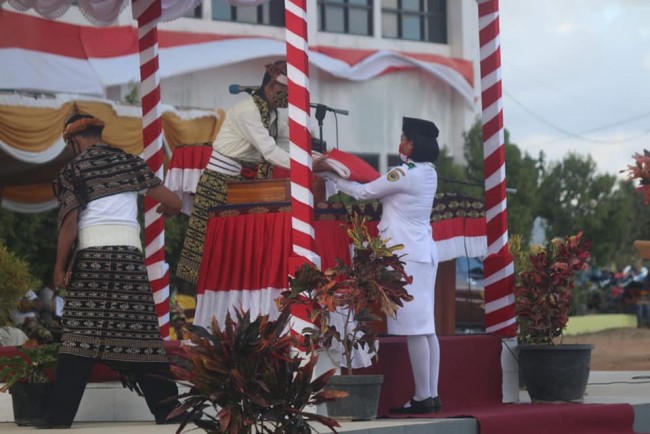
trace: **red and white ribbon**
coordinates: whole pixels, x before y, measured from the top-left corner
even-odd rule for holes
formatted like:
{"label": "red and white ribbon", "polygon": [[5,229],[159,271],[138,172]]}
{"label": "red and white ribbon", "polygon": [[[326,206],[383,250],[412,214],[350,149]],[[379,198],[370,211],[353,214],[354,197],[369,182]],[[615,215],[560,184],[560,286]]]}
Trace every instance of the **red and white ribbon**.
{"label": "red and white ribbon", "polygon": [[[161,0],[133,0],[132,8],[134,17],[138,23],[140,70],[142,103],[143,143],[144,144],[142,156],[149,166],[160,179],[164,179],[162,130],[160,92],[157,24],[161,16]],[[165,339],[169,339],[169,324],[170,320],[169,303],[169,265],[165,262],[164,219],[155,210],[159,203],[145,196],[145,260],[155,302],[161,335]]]}
{"label": "red and white ribbon", "polygon": [[505,155],[502,96],[499,24],[499,9],[498,0],[479,0],[478,8],[479,14],[479,31],[483,137],[484,148],[486,225],[488,249],[484,263],[485,275],[485,297],[486,331],[510,338],[516,335],[516,324],[513,288],[514,264],[508,249],[507,211],[505,173]]}

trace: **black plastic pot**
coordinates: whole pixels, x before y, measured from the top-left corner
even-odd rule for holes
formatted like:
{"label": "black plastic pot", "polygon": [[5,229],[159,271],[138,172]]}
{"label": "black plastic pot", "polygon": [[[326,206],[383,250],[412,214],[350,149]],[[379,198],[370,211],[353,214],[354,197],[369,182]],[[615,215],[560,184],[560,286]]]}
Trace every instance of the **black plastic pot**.
{"label": "black plastic pot", "polygon": [[54,388],[53,383],[16,383],[9,389],[12,399],[14,422],[20,426],[32,426],[35,421],[43,418],[44,412]]}
{"label": "black plastic pot", "polygon": [[335,390],[345,391],[349,393],[348,397],[328,402],[326,404],[329,417],[341,420],[368,420],[375,419],[377,415],[381,386],[383,382],[384,375],[336,375],[330,378],[327,388]]}
{"label": "black plastic pot", "polygon": [[532,403],[549,402],[583,402],[589,376],[592,345],[519,345],[519,363],[520,375],[525,384]]}

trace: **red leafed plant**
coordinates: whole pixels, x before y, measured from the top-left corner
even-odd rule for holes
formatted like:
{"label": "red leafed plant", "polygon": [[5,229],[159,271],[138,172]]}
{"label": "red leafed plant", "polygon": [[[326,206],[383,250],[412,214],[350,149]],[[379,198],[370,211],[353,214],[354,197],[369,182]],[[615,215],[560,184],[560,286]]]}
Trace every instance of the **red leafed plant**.
{"label": "red leafed plant", "polygon": [[644,150],[643,154],[637,153],[633,155],[635,161],[635,165],[628,165],[627,169],[620,171],[623,172],[627,172],[629,181],[639,179],[639,185],[636,190],[643,193],[644,200],[644,204],[650,204],[650,153],[648,150]]}
{"label": "red leafed plant", "polygon": [[583,238],[583,232],[575,235],[554,239],[543,245],[533,245],[528,252],[521,250],[520,238],[516,237],[511,238],[510,249],[515,259],[515,301],[518,325],[518,341],[523,344],[553,344],[555,338],[560,337],[568,322],[568,315],[571,307],[572,291],[577,273],[585,267],[590,255],[591,242]]}
{"label": "red leafed plant", "polygon": [[[190,388],[189,392],[180,395],[182,403],[169,416],[203,414],[203,418],[194,423],[209,434],[233,433],[241,434],[266,433],[306,434],[316,432],[309,425],[314,422],[324,425],[336,433],[335,427],[340,425],[334,420],[305,410],[305,405],[312,405],[347,396],[347,392],[323,390],[335,369],[313,379],[314,370],[318,357],[311,353],[301,356],[293,349],[297,343],[289,331],[289,312],[284,310],[276,321],[271,320],[266,316],[260,316],[252,321],[249,313],[238,313],[234,321],[228,314],[223,328],[213,319],[211,332],[196,325],[186,325],[191,345],[184,345],[185,357],[175,361],[172,370],[179,383]],[[216,417],[202,411],[207,407],[216,411]],[[182,433],[187,421],[178,428],[177,433]]]}
{"label": "red leafed plant", "polygon": [[[381,318],[375,312],[382,312],[388,316],[394,317],[399,307],[414,298],[404,289],[413,279],[405,273],[404,263],[395,252],[403,248],[402,244],[388,247],[386,241],[377,236],[371,235],[363,219],[355,214],[348,232],[354,251],[351,267],[339,260],[335,267],[322,271],[309,264],[303,265],[296,273],[290,284],[290,290],[284,292],[276,302],[281,310],[291,307],[296,308],[305,308],[311,312],[312,323],[317,324],[316,328],[305,328],[303,332],[306,347],[322,346],[327,348],[335,341],[340,342],[348,371],[352,375],[352,361],[355,350],[361,348],[371,353],[376,352],[376,334],[370,325]],[[341,321],[335,321],[332,315],[342,315]]]}

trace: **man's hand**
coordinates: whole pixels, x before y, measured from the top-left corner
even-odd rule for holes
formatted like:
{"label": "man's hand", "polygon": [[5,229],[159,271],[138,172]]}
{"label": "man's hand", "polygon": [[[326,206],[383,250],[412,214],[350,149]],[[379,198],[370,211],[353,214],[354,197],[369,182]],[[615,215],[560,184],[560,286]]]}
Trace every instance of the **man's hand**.
{"label": "man's hand", "polygon": [[163,217],[167,218],[172,217],[178,213],[178,212],[174,206],[174,208],[170,208],[162,203],[156,208],[156,212],[163,215]]}
{"label": "man's hand", "polygon": [[67,286],[66,278],[66,274],[65,270],[59,268],[55,268],[53,277],[53,281],[56,288],[66,288]]}
{"label": "man's hand", "polygon": [[147,190],[147,195],[161,204],[156,208],[156,212],[161,214],[167,218],[179,213],[182,207],[182,203],[179,197],[173,192],[163,185],[159,184]]}
{"label": "man's hand", "polygon": [[328,165],[326,161],[328,157],[325,155],[318,155],[320,156],[315,156],[312,161],[312,171],[315,172],[322,172],[331,170],[330,166]]}

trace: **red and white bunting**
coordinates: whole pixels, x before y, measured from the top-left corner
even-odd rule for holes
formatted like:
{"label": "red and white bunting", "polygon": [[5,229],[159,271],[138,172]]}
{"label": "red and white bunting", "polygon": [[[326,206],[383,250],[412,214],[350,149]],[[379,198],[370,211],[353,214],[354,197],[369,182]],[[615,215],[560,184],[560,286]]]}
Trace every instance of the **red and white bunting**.
{"label": "red and white bunting", "polygon": [[499,9],[498,0],[479,0],[479,30],[482,114],[484,153],[486,226],[488,249],[488,256],[484,259],[485,279],[485,297],[486,331],[506,337],[516,336],[516,324],[513,289],[514,269],[513,260],[508,250],[507,210],[505,172],[505,155],[502,96],[499,24]]}
{"label": "red and white bunting", "polygon": [[[161,4],[159,0],[133,0],[133,16],[138,22],[139,53],[142,103],[143,143],[143,157],[149,166],[160,179],[164,179],[162,129],[160,95],[157,24],[161,16]],[[159,203],[145,196],[145,260],[158,316],[161,335],[164,339],[168,339],[170,318],[169,305],[169,267],[165,261],[164,220],[155,210]]]}

